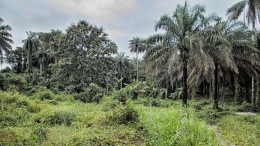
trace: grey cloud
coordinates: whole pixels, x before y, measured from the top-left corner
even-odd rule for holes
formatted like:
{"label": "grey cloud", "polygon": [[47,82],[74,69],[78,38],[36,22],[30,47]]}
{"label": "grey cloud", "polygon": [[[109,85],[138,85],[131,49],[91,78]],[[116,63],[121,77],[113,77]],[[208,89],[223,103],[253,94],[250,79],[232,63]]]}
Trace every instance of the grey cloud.
{"label": "grey cloud", "polygon": [[[0,7],[0,16],[4,19],[6,24],[10,24],[13,29],[12,33],[14,37],[15,42],[14,46],[21,46],[21,40],[26,37],[25,31],[48,31],[51,29],[59,29],[64,31],[71,23],[75,23],[80,19],[88,20],[91,24],[95,24],[99,26],[103,26],[109,34],[111,39],[117,43],[119,47],[119,51],[125,52],[128,56],[134,56],[129,51],[127,42],[135,36],[139,36],[144,38],[150,35],[158,33],[154,29],[155,21],[159,20],[160,16],[164,14],[171,14],[176,7],[176,3],[183,5],[185,1],[183,0],[1,0]],[[207,9],[207,14],[215,12],[222,17],[225,16],[226,9],[239,0],[188,0],[190,5],[199,4],[204,4]]]}

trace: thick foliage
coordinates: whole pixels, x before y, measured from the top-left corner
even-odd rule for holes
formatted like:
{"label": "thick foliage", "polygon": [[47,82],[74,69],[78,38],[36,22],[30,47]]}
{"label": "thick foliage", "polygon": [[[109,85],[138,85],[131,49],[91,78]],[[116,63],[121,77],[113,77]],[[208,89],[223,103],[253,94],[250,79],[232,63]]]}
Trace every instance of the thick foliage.
{"label": "thick foliage", "polygon": [[85,89],[85,91],[74,96],[74,99],[79,100],[86,103],[89,102],[94,102],[99,103],[103,96],[103,89],[96,84],[92,83]]}

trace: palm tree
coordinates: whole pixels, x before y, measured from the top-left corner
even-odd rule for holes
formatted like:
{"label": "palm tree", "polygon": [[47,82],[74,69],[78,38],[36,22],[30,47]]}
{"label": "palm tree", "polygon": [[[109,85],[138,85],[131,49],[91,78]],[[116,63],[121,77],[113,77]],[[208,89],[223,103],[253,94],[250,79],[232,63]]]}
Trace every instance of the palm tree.
{"label": "palm tree", "polygon": [[174,67],[173,65],[177,62],[182,62],[183,81],[182,79],[183,87],[183,92],[182,96],[183,106],[187,107],[188,92],[187,81],[187,66],[189,61],[189,57],[193,56],[197,53],[201,53],[201,43],[198,36],[195,34],[206,24],[207,20],[204,16],[205,8],[199,5],[196,5],[190,9],[188,6],[187,1],[183,6],[178,5],[175,11],[171,17],[167,15],[163,15],[160,19],[155,26],[156,30],[158,29],[162,29],[166,31],[164,35],[155,35],[149,38],[149,42],[153,42],[155,45],[151,49],[146,50],[148,51],[147,55],[150,60],[157,64],[157,67],[162,66],[166,63],[168,64],[168,70],[170,70]]}
{"label": "palm tree", "polygon": [[[253,37],[257,48],[258,46],[256,45],[258,45],[256,41],[257,41],[257,33],[255,27],[255,25],[258,19],[260,22],[260,1],[258,0],[241,0],[241,1],[235,4],[227,10],[227,15],[229,15],[229,18],[233,20],[237,20],[241,15],[243,11],[247,11],[246,12],[247,21],[249,25],[252,24],[252,29],[255,33],[256,34],[252,35],[252,39]],[[254,77],[252,77],[252,102],[254,99]],[[246,8],[247,6],[247,10],[245,10]],[[253,101],[252,104],[254,104]]]}
{"label": "palm tree", "polygon": [[113,65],[115,69],[119,72],[120,76],[120,82],[121,80],[120,84],[120,88],[122,88],[123,84],[123,74],[125,70],[127,70],[128,67],[129,69],[130,64],[128,56],[125,56],[125,54],[121,52],[122,53],[117,53],[117,56],[115,57],[115,61],[114,65]]}
{"label": "palm tree", "polygon": [[[259,55],[260,53],[256,46],[254,42],[251,38],[253,32],[252,31],[248,31],[248,29],[239,29],[235,31],[232,31],[229,35],[229,39],[231,42],[233,47],[232,50],[232,54],[239,69],[240,76],[242,76],[239,78],[244,80],[247,78],[245,77],[250,78],[254,76],[258,77],[257,76],[260,72],[260,57]],[[252,96],[251,101],[252,105],[256,106],[255,105],[256,100],[254,96]],[[237,81],[238,81],[238,79],[234,80]],[[235,96],[236,98],[239,96]],[[250,100],[249,98],[248,101]]]}
{"label": "palm tree", "polygon": [[13,43],[13,41],[11,39],[12,35],[8,32],[11,31],[11,27],[8,25],[3,25],[1,24],[5,21],[1,18],[0,19],[0,56],[4,55],[3,54],[3,51],[7,53],[12,49],[11,43]]}
{"label": "palm tree", "polygon": [[58,30],[53,30],[53,28],[49,34],[49,38],[47,42],[45,42],[49,52],[50,52],[50,56],[53,60],[54,57],[54,63],[57,64],[58,62],[58,52],[61,48],[61,45],[63,38],[64,35],[63,35],[62,31]]}
{"label": "palm tree", "polygon": [[34,32],[29,31],[28,33],[26,30],[27,37],[28,38],[22,41],[24,43],[24,47],[28,50],[28,73],[32,73],[32,57],[33,49],[35,49],[35,51],[39,44],[38,35],[38,34]]}
{"label": "palm tree", "polygon": [[104,54],[108,54],[110,57],[112,53],[113,54],[117,53],[118,48],[115,42],[110,41],[110,43],[109,41],[107,45],[106,46],[106,50],[105,48]]}
{"label": "palm tree", "polygon": [[[130,52],[135,52],[136,54],[136,58],[138,61],[138,54],[145,51],[144,40],[142,40],[142,39],[138,37],[134,37],[133,39],[129,41],[129,48],[131,49]],[[138,70],[139,70],[138,66],[139,68],[138,64],[139,66],[138,62],[140,61],[135,62],[137,63],[136,79],[138,82],[138,77],[139,73]]]}
{"label": "palm tree", "polygon": [[232,45],[232,41],[236,42],[240,40],[233,40],[228,38],[230,32],[231,32],[241,23],[236,23],[231,24],[228,22],[217,21],[215,25],[207,27],[204,31],[203,29],[203,35],[205,40],[204,45],[204,50],[212,59],[213,63],[212,67],[214,79],[214,100],[213,109],[219,109],[218,103],[219,99],[218,90],[218,82],[219,72],[222,70],[230,70],[238,74],[238,69],[237,67],[234,59],[231,52],[233,47]]}

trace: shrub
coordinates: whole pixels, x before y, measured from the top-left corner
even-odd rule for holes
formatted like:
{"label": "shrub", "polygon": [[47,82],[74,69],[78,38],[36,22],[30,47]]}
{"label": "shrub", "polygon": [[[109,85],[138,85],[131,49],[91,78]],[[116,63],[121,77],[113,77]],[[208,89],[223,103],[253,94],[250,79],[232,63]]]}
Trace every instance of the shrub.
{"label": "shrub", "polygon": [[25,95],[27,96],[31,96],[36,93],[39,92],[35,87],[31,86],[26,86],[28,87],[25,87],[24,91],[25,89]]}
{"label": "shrub", "polygon": [[92,99],[93,102],[99,103],[101,100],[103,96],[103,94],[101,93],[99,93],[95,95]]}
{"label": "shrub", "polygon": [[30,117],[30,113],[24,108],[19,108],[13,107],[15,108],[10,108],[8,111],[0,113],[0,125],[1,127],[16,126],[20,124],[23,124],[24,122],[28,122],[28,121]]}
{"label": "shrub", "polygon": [[130,99],[133,98],[134,90],[135,89],[131,86],[126,86],[126,87],[119,90],[120,91],[115,91],[114,95],[114,99],[117,101],[122,102],[120,103],[126,104],[124,103],[128,100],[126,99]]}
{"label": "shrub", "polygon": [[37,104],[30,104],[27,108],[28,111],[32,113],[37,113],[41,111],[41,106],[40,106]]}
{"label": "shrub", "polygon": [[76,117],[77,116],[73,113],[65,111],[50,111],[44,110],[46,111],[42,111],[35,119],[35,122],[40,123],[48,124],[48,125],[52,126],[59,125],[63,125],[70,126],[75,119]]}
{"label": "shrub", "polygon": [[75,101],[76,100],[79,100],[86,103],[95,102],[99,103],[103,96],[102,89],[102,88],[97,85],[93,83],[91,83],[88,88],[85,89],[85,91],[74,96]]}
{"label": "shrub", "polygon": [[113,110],[111,116],[110,114],[107,118],[109,121],[109,123],[120,124],[128,124],[137,122],[139,118],[138,113],[134,108],[132,104],[129,101],[127,104],[123,106],[124,105],[120,105]]}
{"label": "shrub", "polygon": [[32,130],[32,134],[31,136],[33,139],[34,140],[37,142],[41,142],[47,139],[47,136],[48,128],[42,125],[37,125],[35,126],[34,126]]}
{"label": "shrub", "polygon": [[79,100],[85,103],[93,102],[92,101],[92,97],[91,97],[89,92],[82,92],[84,93],[80,93],[74,96],[75,101],[76,100]]}
{"label": "shrub", "polygon": [[240,112],[249,112],[253,111],[254,108],[250,103],[244,102],[238,107],[237,111]]}
{"label": "shrub", "polygon": [[25,105],[25,107],[30,105],[30,103],[29,102],[25,100],[20,100],[22,101],[17,101],[17,103],[16,103],[18,107],[24,107]]}
{"label": "shrub", "polygon": [[40,92],[39,95],[39,99],[42,100],[52,100],[54,97],[53,93],[49,91],[42,91],[44,92]]}
{"label": "shrub", "polygon": [[26,81],[24,76],[12,73],[1,73],[0,78],[0,89],[2,90],[6,90],[4,91],[8,90],[11,91],[16,90],[22,92],[24,91],[24,89],[28,83],[26,82],[28,81]]}

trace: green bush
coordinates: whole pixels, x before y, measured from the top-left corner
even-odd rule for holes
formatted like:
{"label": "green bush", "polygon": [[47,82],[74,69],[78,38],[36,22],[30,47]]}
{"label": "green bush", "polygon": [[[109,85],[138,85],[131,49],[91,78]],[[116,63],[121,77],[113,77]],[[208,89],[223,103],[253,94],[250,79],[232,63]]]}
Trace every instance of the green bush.
{"label": "green bush", "polygon": [[239,112],[250,112],[254,110],[254,108],[250,103],[244,102],[237,108],[238,113]]}
{"label": "green bush", "polygon": [[84,93],[80,93],[76,95],[74,95],[74,99],[77,100],[79,100],[85,103],[89,103],[92,102],[92,97],[93,99],[92,95],[91,97],[89,92],[82,92]]}
{"label": "green bush", "polygon": [[40,123],[47,124],[51,126],[59,125],[63,125],[70,126],[75,119],[76,119],[76,115],[74,113],[65,111],[50,111],[44,110],[46,111],[43,111],[35,118],[35,122]]}
{"label": "green bush", "polygon": [[130,86],[126,86],[126,87],[114,92],[114,96],[113,94],[115,100],[120,102],[124,104],[126,103],[127,99],[129,99],[133,98],[134,91],[134,87]]}
{"label": "green bush", "polygon": [[40,92],[39,97],[41,100],[51,100],[55,97],[54,96],[50,91],[46,91],[44,92]]}
{"label": "green bush", "polygon": [[120,124],[128,124],[138,122],[139,117],[138,113],[131,103],[132,102],[128,102],[125,106],[121,105],[117,106],[107,118],[109,122],[109,123]]}
{"label": "green bush", "polygon": [[3,127],[14,126],[21,125],[29,120],[31,115],[30,114],[27,110],[28,109],[23,108],[19,108],[14,107],[10,108],[9,107],[8,111],[2,112],[0,114],[0,126]]}
{"label": "green bush", "polygon": [[28,83],[23,75],[16,74],[12,73],[1,73],[0,78],[0,90],[8,91],[6,90],[12,91],[16,91],[23,92],[25,87],[29,84]]}
{"label": "green bush", "polygon": [[31,86],[27,86],[26,88],[25,86],[25,90],[24,94],[27,96],[31,96],[36,93],[39,92],[38,89],[34,88],[36,87]]}
{"label": "green bush", "polygon": [[97,85],[93,83],[92,83],[88,86],[89,87],[85,89],[85,91],[74,96],[75,101],[76,100],[79,100],[86,103],[95,102],[99,103],[103,96],[103,92],[102,88]]}
{"label": "green bush", "polygon": [[37,104],[30,104],[27,108],[28,111],[32,113],[36,113],[40,112],[42,108],[40,108],[42,107]]}
{"label": "green bush", "polygon": [[37,125],[33,127],[31,136],[33,139],[34,140],[38,143],[43,141],[47,139],[47,135],[48,129],[46,126],[42,125]]}

